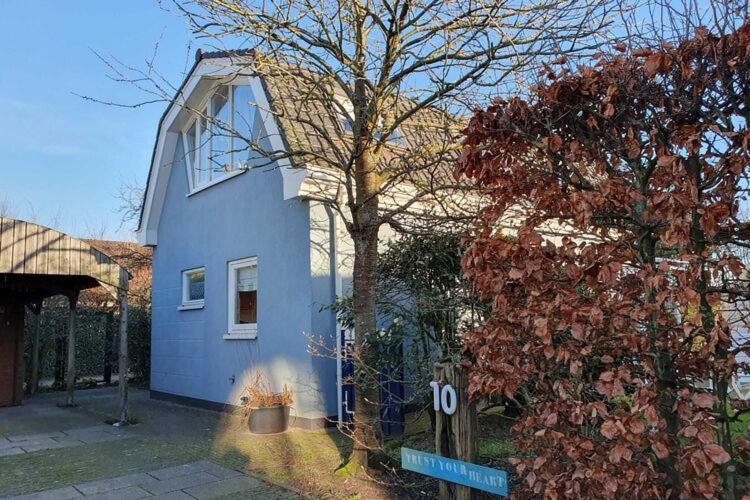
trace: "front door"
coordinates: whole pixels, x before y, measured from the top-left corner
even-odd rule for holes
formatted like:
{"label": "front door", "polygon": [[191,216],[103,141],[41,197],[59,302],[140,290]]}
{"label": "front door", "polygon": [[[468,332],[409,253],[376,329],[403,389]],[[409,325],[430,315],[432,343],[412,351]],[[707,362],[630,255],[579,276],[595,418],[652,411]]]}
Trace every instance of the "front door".
{"label": "front door", "polygon": [[0,407],[21,404],[21,392],[22,388],[21,371],[21,361],[23,342],[23,305],[14,300],[0,298]]}

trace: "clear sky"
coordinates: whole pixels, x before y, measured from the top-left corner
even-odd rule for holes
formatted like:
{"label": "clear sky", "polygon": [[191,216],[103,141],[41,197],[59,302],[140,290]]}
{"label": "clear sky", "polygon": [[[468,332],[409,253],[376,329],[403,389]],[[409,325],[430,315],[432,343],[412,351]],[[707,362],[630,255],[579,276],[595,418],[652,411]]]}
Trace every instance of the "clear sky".
{"label": "clear sky", "polygon": [[[121,227],[117,194],[123,184],[145,183],[158,120],[165,107],[164,103],[133,109],[122,109],[85,101],[73,94],[88,95],[117,102],[138,102],[144,97],[131,86],[110,81],[105,67],[92,51],[117,58],[126,63],[143,68],[161,38],[156,66],[175,85],[181,81],[186,65],[191,35],[183,19],[154,0],[69,0],[3,0],[3,13],[0,17],[0,170],[0,208],[8,207],[12,216],[52,226],[79,237],[97,236],[104,228],[107,239],[133,239],[132,227]],[[196,47],[191,47],[189,63]]]}

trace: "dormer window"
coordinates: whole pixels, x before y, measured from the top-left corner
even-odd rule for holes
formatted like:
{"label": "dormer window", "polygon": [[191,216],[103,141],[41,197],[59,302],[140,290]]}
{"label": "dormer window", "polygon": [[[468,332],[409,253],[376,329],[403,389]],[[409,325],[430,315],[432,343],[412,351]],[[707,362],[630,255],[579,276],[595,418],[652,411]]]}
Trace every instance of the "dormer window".
{"label": "dormer window", "polygon": [[218,182],[229,175],[250,169],[253,149],[249,144],[257,140],[256,125],[256,108],[253,93],[249,85],[228,84],[219,86],[200,109],[200,114],[193,119],[183,131],[183,146],[186,152],[186,159],[191,176],[193,190]]}
{"label": "dormer window", "polygon": [[349,133],[353,133],[354,111],[352,102],[347,98],[335,97],[336,101],[340,123],[343,127],[345,132]]}

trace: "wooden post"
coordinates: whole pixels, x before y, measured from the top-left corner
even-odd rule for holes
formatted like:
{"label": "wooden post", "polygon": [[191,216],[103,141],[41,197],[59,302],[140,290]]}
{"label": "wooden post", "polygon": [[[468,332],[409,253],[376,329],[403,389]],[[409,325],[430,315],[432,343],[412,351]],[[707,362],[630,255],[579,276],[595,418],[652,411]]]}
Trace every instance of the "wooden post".
{"label": "wooden post", "polygon": [[76,329],[77,310],[78,290],[69,296],[68,335],[67,370],[66,376],[67,394],[66,406],[72,407],[76,406],[74,397],[75,385],[75,377],[76,373],[75,366],[75,351]]}
{"label": "wooden post", "polygon": [[13,390],[14,394],[14,404],[18,405],[22,404],[23,394],[23,364],[25,308],[23,302],[19,300],[12,308],[15,309],[12,320],[14,324],[11,328],[11,333],[15,333],[15,368],[14,386]]}
{"label": "wooden post", "polygon": [[105,345],[104,348],[104,364],[103,377],[105,385],[111,385],[112,373],[113,354],[115,351],[114,341],[115,343],[115,336],[113,331],[114,327],[114,311],[109,311],[105,313],[104,320]]}
{"label": "wooden post", "polygon": [[120,313],[119,324],[119,338],[120,342],[119,351],[119,412],[117,425],[122,426],[128,424],[127,404],[128,400],[127,374],[128,370],[128,313],[127,290],[119,290],[118,293]]}
{"label": "wooden post", "polygon": [[34,395],[38,391],[39,379],[39,363],[40,341],[41,317],[42,303],[40,303],[38,309],[31,308],[32,312],[32,323],[31,327],[32,341],[31,371],[30,375],[29,394]]}
{"label": "wooden post", "polygon": [[55,345],[55,360],[54,385],[55,389],[60,389],[64,386],[65,374],[65,366],[66,346],[67,336],[64,334],[59,334],[54,337]]}
{"label": "wooden post", "polygon": [[[475,402],[469,402],[467,395],[468,380],[466,367],[452,363],[435,363],[435,379],[441,387],[446,384],[450,384],[455,391],[457,399],[456,412],[451,415],[447,415],[442,411],[438,411],[436,415],[436,438],[435,442],[436,454],[454,459],[473,463],[476,458],[476,441],[477,415]],[[472,491],[469,487],[443,481],[439,481],[439,496],[440,500],[451,499],[467,500],[472,498]]]}

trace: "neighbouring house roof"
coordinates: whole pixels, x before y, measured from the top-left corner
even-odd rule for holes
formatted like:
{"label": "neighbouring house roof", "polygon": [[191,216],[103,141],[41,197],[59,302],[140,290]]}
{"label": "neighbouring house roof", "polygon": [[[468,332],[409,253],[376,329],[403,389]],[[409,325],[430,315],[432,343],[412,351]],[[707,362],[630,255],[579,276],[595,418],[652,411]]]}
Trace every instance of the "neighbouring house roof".
{"label": "neighbouring house roof", "polygon": [[[341,140],[341,125],[330,112],[330,96],[325,96],[307,75],[313,74],[293,64],[256,56],[253,50],[203,52],[198,49],[195,63],[178,89],[174,98],[160,119],[138,227],[139,241],[148,245],[149,236],[142,237],[148,230],[143,216],[150,217],[155,178],[154,169],[161,165],[159,148],[164,136],[165,120],[176,115],[176,107],[184,104],[195,87],[194,79],[201,76],[199,69],[202,63],[222,63],[226,69],[223,74],[219,64],[207,76],[226,76],[239,71],[257,77],[261,82],[264,96],[255,95],[260,109],[265,103],[271,111],[272,129],[266,132],[279,143],[271,146],[276,150],[312,152],[308,155],[291,156],[283,161],[281,171],[285,181],[292,185],[291,189],[284,188],[285,198],[299,196],[303,181],[313,171],[336,175],[331,169],[315,161],[317,156],[340,163],[335,149],[321,139],[321,130],[340,141],[341,149],[346,150],[346,141]],[[386,164],[389,159],[399,159],[404,168],[398,171],[399,179],[413,183],[432,183],[436,177],[447,178],[452,174],[447,162],[436,162],[428,168],[416,168],[418,157],[445,155],[455,158],[455,151],[445,152],[443,145],[457,134],[462,124],[459,120],[437,109],[423,108],[398,128],[402,144],[387,144],[383,154]],[[406,100],[402,99],[394,105],[405,107]],[[262,65],[258,71],[253,70],[253,65]],[[409,155],[408,161],[403,161],[407,150]]]}
{"label": "neighbouring house roof", "polygon": [[[95,239],[83,239],[90,245],[106,254],[126,270],[130,275],[128,295],[130,304],[144,306],[151,302],[151,285],[152,249],[140,246],[138,243]],[[107,295],[102,288],[86,290],[86,298],[98,304],[109,302]]]}

